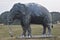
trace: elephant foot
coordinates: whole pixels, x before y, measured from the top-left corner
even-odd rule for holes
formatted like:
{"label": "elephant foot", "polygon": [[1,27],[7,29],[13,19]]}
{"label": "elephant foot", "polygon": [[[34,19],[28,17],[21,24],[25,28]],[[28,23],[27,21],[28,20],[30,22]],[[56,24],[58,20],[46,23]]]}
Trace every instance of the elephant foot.
{"label": "elephant foot", "polygon": [[44,37],[46,37],[46,32],[43,32],[41,36]]}
{"label": "elephant foot", "polygon": [[22,35],[22,38],[31,38],[33,36],[29,35]]}
{"label": "elephant foot", "polygon": [[31,38],[33,36],[28,35],[30,36],[26,36],[23,35],[15,37],[18,39],[21,38]]}
{"label": "elephant foot", "polygon": [[52,34],[50,33],[47,34],[48,37],[52,37]]}
{"label": "elephant foot", "polygon": [[33,37],[31,36],[33,35],[29,35],[25,37],[30,38]]}
{"label": "elephant foot", "polygon": [[25,32],[24,34],[23,32],[20,36],[21,38],[25,38],[26,36]]}
{"label": "elephant foot", "polygon": [[45,37],[52,37],[52,35],[50,34],[43,34],[40,36]]}
{"label": "elephant foot", "polygon": [[28,36],[28,38],[31,38],[33,36]]}
{"label": "elephant foot", "polygon": [[52,35],[51,32],[48,32],[47,35]]}
{"label": "elephant foot", "polygon": [[21,38],[25,38],[27,36],[23,35],[20,35],[16,37],[17,39]]}
{"label": "elephant foot", "polygon": [[46,34],[42,34],[41,37],[46,37],[47,35]]}
{"label": "elephant foot", "polygon": [[22,34],[21,37],[21,38],[25,38],[26,36],[26,34]]}

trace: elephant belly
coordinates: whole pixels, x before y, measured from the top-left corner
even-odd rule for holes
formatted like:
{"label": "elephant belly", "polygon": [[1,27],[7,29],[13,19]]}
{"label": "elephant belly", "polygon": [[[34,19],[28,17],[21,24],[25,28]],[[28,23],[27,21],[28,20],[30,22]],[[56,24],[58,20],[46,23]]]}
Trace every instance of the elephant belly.
{"label": "elephant belly", "polygon": [[42,17],[32,17],[31,20],[31,24],[42,24],[43,22]]}

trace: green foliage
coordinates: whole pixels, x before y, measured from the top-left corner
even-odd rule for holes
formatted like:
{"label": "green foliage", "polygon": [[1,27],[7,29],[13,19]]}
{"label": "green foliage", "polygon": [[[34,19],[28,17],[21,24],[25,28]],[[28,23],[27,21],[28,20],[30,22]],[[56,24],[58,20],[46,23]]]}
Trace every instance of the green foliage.
{"label": "green foliage", "polygon": [[7,16],[9,15],[9,11],[6,11],[2,13],[1,16],[2,22],[3,24],[7,24]]}
{"label": "green foliage", "polygon": [[57,23],[58,20],[60,23],[60,13],[58,12],[51,12],[52,17],[52,21],[53,23]]}
{"label": "green foliage", "polygon": [[2,23],[2,19],[0,15],[0,25]]}
{"label": "green foliage", "polygon": [[[8,11],[3,12],[0,16],[0,22],[1,22],[6,25],[8,24],[7,20],[7,16],[9,19],[8,15],[11,13]],[[11,24],[15,25],[19,25],[20,24],[20,20],[16,20]]]}

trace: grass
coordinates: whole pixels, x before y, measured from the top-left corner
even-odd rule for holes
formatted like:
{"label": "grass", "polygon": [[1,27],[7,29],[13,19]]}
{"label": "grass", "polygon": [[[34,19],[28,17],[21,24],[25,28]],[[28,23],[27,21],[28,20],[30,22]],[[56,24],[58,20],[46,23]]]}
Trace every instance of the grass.
{"label": "grass", "polygon": [[[9,25],[0,25],[0,40],[17,40],[19,39],[11,38],[8,32],[8,26]],[[31,25],[32,30],[32,34],[35,35],[41,35],[42,31],[42,26],[40,25]],[[12,30],[14,33],[14,37],[18,36],[16,35],[21,35],[22,31],[21,25],[10,25],[9,26],[11,26]],[[59,36],[60,34],[60,24],[55,25],[57,24],[55,24],[53,29],[52,30],[52,34],[56,36]],[[59,40],[60,38],[57,38],[57,40]],[[32,40],[32,39],[31,38],[31,40]]]}

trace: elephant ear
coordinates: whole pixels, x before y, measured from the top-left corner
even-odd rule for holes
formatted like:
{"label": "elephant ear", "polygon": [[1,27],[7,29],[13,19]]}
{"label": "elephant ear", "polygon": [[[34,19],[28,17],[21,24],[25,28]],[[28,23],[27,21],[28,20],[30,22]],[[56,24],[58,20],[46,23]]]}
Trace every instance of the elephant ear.
{"label": "elephant ear", "polygon": [[16,5],[16,9],[19,13],[22,12],[20,13],[25,14],[27,8],[25,4],[18,3],[14,4]]}
{"label": "elephant ear", "polygon": [[10,15],[9,16],[13,18],[14,18],[14,16],[18,14],[19,15],[21,16],[26,14],[26,6],[23,4],[19,3],[15,3],[11,9],[10,11]]}
{"label": "elephant ear", "polygon": [[23,8],[21,10],[23,14],[26,14],[27,8],[25,4],[21,4],[21,8]]}

